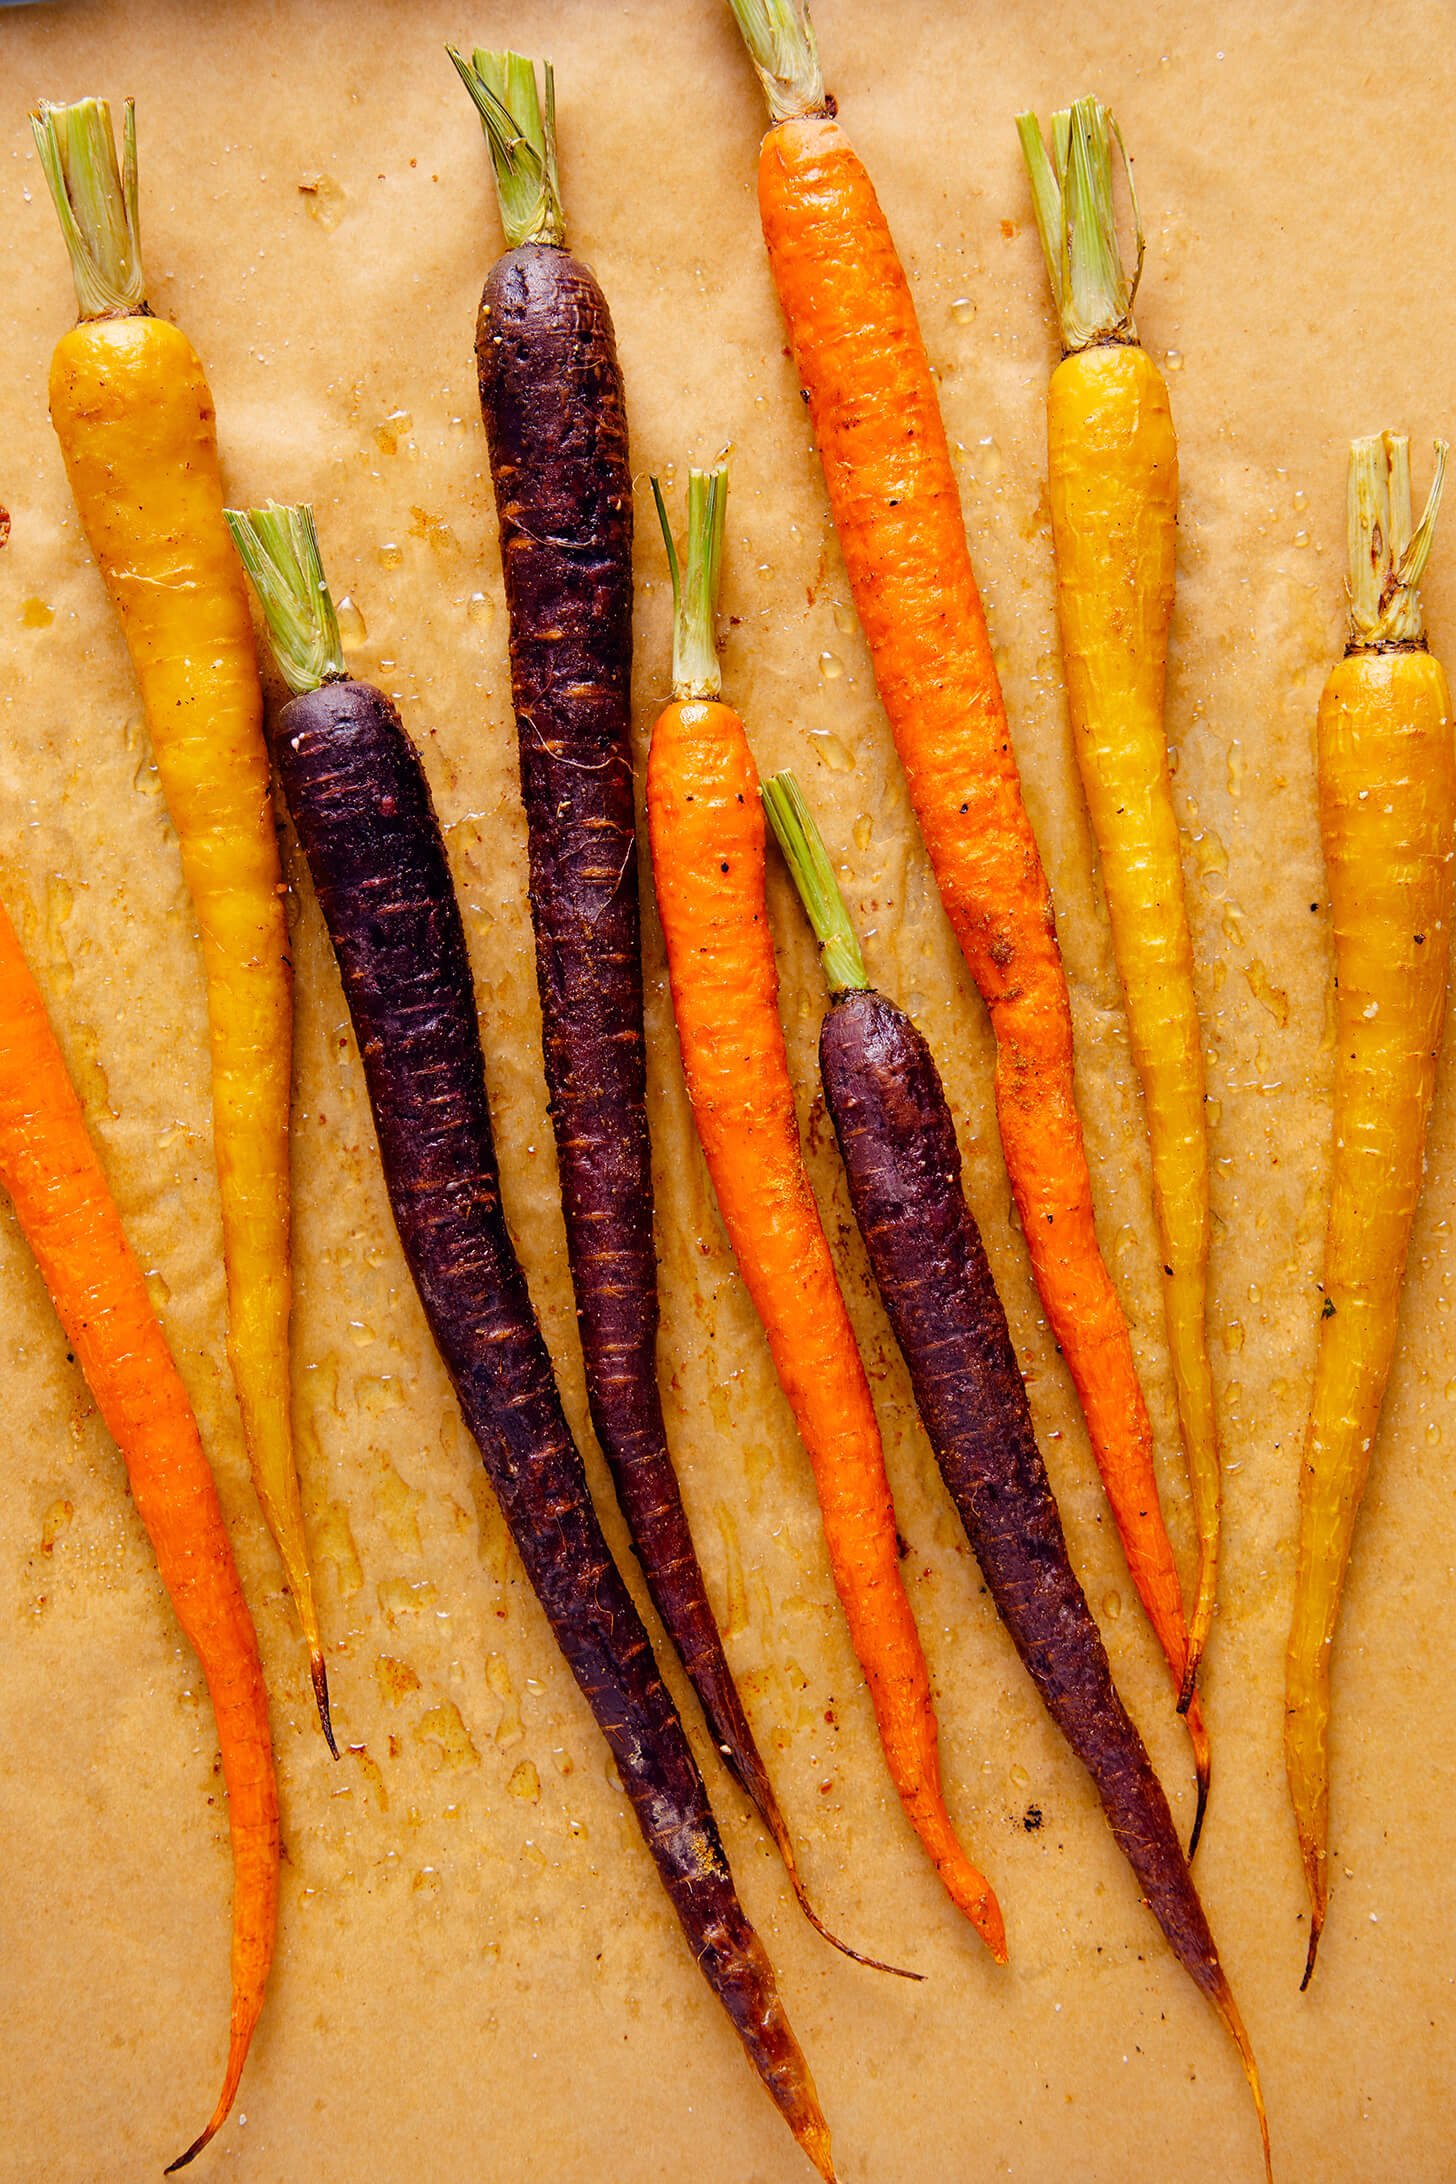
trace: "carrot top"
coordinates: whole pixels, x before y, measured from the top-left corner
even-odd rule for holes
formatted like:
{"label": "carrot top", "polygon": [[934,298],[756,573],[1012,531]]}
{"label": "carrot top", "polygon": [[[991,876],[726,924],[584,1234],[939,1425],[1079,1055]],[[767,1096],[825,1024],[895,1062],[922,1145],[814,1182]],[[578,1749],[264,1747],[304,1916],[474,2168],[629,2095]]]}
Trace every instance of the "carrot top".
{"label": "carrot top", "polygon": [[565,236],[564,215],[560,193],[555,127],[554,71],[549,61],[541,63],[545,96],[537,81],[537,62],[510,51],[498,52],[476,49],[468,63],[454,46],[445,48],[478,111],[491,155],[505,239],[508,249],[532,242],[563,246]]}
{"label": "carrot top", "polygon": [[860,946],[816,820],[792,771],[782,771],[768,778],[760,788],[764,808],[819,945],[823,970],[833,996],[852,990],[867,990],[869,985]]}
{"label": "carrot top", "polygon": [[[1026,112],[1017,117],[1017,130],[1030,179],[1033,204],[1066,353],[1109,342],[1137,343],[1132,309],[1144,262],[1145,240],[1131,167],[1116,120],[1097,98],[1088,96],[1052,116],[1050,155],[1035,116]],[[1118,242],[1113,187],[1113,147],[1115,143],[1126,176],[1135,230],[1135,262],[1130,281],[1125,271]]]}
{"label": "carrot top", "polygon": [[139,240],[138,180],[134,101],[125,101],[122,158],[118,159],[109,101],[87,97],[67,106],[43,101],[30,118],[39,158],[58,216],[70,260],[81,320],[137,315],[146,311],[146,292]]}
{"label": "carrot top", "polygon": [[1351,444],[1347,495],[1350,625],[1347,652],[1396,644],[1425,644],[1423,615],[1418,586],[1431,550],[1444,481],[1449,443],[1436,440],[1434,476],[1419,525],[1412,529],[1412,495],[1408,437],[1387,432],[1355,439]]}
{"label": "carrot top", "polygon": [[831,110],[826,96],[815,34],[808,13],[807,0],[728,0],[767,97],[772,120],[775,124],[809,114],[822,114]]}
{"label": "carrot top", "polygon": [[347,677],[337,617],[323,565],[312,509],[308,505],[289,506],[274,503],[250,513],[229,509],[224,512],[245,569],[257,593],[279,669],[295,696]]}
{"label": "carrot top", "polygon": [[718,657],[715,625],[726,521],[727,465],[723,463],[707,470],[691,469],[688,476],[688,520],[684,556],[680,561],[659,481],[653,476],[651,485],[665,544],[673,592],[674,616],[672,679],[674,699],[702,700],[717,698],[721,691],[721,670]]}

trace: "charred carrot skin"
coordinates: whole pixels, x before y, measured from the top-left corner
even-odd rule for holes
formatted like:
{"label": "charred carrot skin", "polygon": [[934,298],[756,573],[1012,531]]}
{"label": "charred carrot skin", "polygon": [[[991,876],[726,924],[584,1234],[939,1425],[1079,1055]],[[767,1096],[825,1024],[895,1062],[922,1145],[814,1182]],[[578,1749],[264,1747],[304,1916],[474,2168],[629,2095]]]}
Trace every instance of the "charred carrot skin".
{"label": "charred carrot skin", "polygon": [[873,1403],[803,1162],[778,1003],[778,981],[765,897],[764,829],[758,779],[740,717],[720,700],[675,702],[658,717],[650,748],[647,795],[655,883],[686,1080],[720,1213],[812,1463],[835,1582],[872,1700],[885,1758],[903,1805],[949,1893],[1001,1962],[1006,1956],[1004,1925],[993,1891],[959,1843],[946,1810],[927,1667],[899,1568],[894,1512]]}
{"label": "charred carrot skin", "polygon": [[180,2169],[201,2150],[229,2113],[261,2010],[274,1943],[280,1849],[278,1803],[265,1691],[255,1630],[243,1596],[218,1496],[184,1386],[153,1311],[142,1271],[127,1241],[42,1001],[7,913],[0,907],[0,1177],[42,1273],[73,1352],[126,1464],[131,1488],[177,1618],[203,1669],[213,1707],[226,1788],[234,1873],[231,2011],[228,2056],[222,2093],[206,2130],[171,2168]]}
{"label": "charred carrot skin", "polygon": [[1456,738],[1447,675],[1427,648],[1417,586],[1430,546],[1445,464],[1444,444],[1425,517],[1412,539],[1408,442],[1389,434],[1351,448],[1350,517],[1352,630],[1347,654],[1328,675],[1316,718],[1320,819],[1332,920],[1335,978],[1335,1064],[1330,1198],[1316,1367],[1300,1480],[1300,1519],[1286,1689],[1285,1758],[1312,1918],[1303,1984],[1311,1979],[1328,1907],[1331,1667],[1344,1583],[1394,1354],[1409,1241],[1424,1174],[1426,1137],[1446,1009],[1456,847]]}
{"label": "charred carrot skin", "polygon": [[[1025,806],[980,595],[971,565],[945,430],[906,277],[868,174],[825,104],[820,83],[816,107],[780,120],[763,141],[758,178],[762,230],[814,429],[841,551],[916,811],[953,929],[991,1016],[997,1047],[995,1099],[1007,1168],[1047,1319],[1070,1369],[1131,1574],[1181,1693],[1188,1647],[1180,1581],[1158,1501],[1151,1428],[1125,1318],[1097,1244],[1085,1150],[1074,1095],[1071,1011],[1047,881]],[[1187,1714],[1204,1798],[1210,1762],[1197,1696]]]}
{"label": "charred carrot skin", "polygon": [[392,1211],[427,1318],[528,1575],[563,1654],[607,1740],[648,1846],[696,1959],[791,2129],[825,2176],[832,2176],[828,2136],[804,2059],[789,2027],[766,1953],[740,1905],[699,1770],[653,1659],[646,1632],[604,1540],[502,1210],[473,987],[457,900],[422,766],[389,699],[370,685],[339,679],[291,700],[275,720],[274,759],[334,947],[363,1063]]}

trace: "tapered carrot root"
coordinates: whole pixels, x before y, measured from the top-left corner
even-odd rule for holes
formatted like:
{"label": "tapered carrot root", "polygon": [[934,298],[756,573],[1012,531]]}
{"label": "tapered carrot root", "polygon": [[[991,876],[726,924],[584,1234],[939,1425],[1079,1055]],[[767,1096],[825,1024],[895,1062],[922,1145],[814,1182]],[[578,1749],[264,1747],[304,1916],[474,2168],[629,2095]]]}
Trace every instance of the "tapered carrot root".
{"label": "tapered carrot root", "polygon": [[1443,445],[1426,515],[1412,537],[1408,442],[1389,436],[1353,443],[1350,474],[1351,637],[1345,658],[1332,670],[1320,701],[1317,728],[1321,826],[1333,927],[1336,1025],[1332,1169],[1318,1351],[1300,1485],[1300,1520],[1293,1615],[1287,1658],[1286,1763],[1310,1905],[1310,1936],[1302,1985],[1311,1979],[1328,1906],[1330,1668],[1344,1580],[1393,1357],[1408,1244],[1423,1175],[1425,1142],[1445,1012],[1456,837],[1456,756],[1448,680],[1426,649],[1418,585],[1429,552],[1445,461]]}
{"label": "tapered carrot root", "polygon": [[1167,644],[1174,599],[1179,456],[1166,383],[1138,340],[1131,313],[1144,251],[1139,219],[1135,273],[1123,272],[1113,213],[1113,147],[1121,142],[1111,115],[1090,97],[1052,118],[1050,159],[1033,116],[1018,121],[1065,351],[1048,392],[1048,483],[1057,572],[1057,601],[1072,734],[1096,845],[1147,1120],[1167,1338],[1199,1545],[1199,1563],[1181,1697],[1189,1705],[1215,1607],[1221,1513],[1221,1466],[1206,1332],[1209,1202],[1203,1050],[1192,977],[1192,951],[1163,720]]}
{"label": "tapered carrot root", "polygon": [[[1046,878],[1026,811],[935,388],[904,270],[869,177],[830,110],[803,0],[731,0],[767,90],[774,121],[759,156],[759,205],[769,258],[821,457],[830,507],[881,696],[950,921],[989,1012],[996,1040],[996,1105],[1007,1170],[1048,1322],[1070,1369],[1131,1575],[1182,1698],[1188,1667],[1188,1638],[1180,1582],[1158,1501],[1152,1433],[1125,1318],[1097,1244],[1086,1155],[1074,1095],[1071,1010]],[[1189,1721],[1203,1802],[1210,1769],[1205,1735],[1196,1717]]]}
{"label": "tapered carrot root", "polygon": [[214,1132],[228,1301],[228,1351],[252,1475],[302,1626],[321,1723],[335,1757],[324,1654],[314,1598],[292,1435],[289,1324],[292,1300],[289,1142],[292,1036],[291,971],[255,650],[243,576],[225,524],[213,404],[200,361],[184,332],[149,312],[137,239],[135,125],[128,101],[123,165],[118,168],[107,103],[88,99],[68,108],[42,108],[33,126],[71,258],[83,318],[56,346],[50,373],[50,409],[82,525],[114,604],[131,657],[201,939],[208,1011]]}
{"label": "tapered carrot root", "polygon": [[868,1385],[803,1162],[778,1002],[778,980],[765,896],[765,833],[756,772],[740,717],[717,697],[712,611],[723,516],[722,473],[690,480],[689,552],[674,660],[674,686],[685,694],[666,708],[654,727],[646,781],[654,876],[687,1086],[721,1216],[812,1464],[834,1578],[873,1703],[885,1757],[902,1804],[949,1893],[1000,1962],[1006,1955],[1004,1926],[995,1894],[956,1838],[944,1801],[928,1672],[899,1569],[893,1504]]}
{"label": "tapered carrot root", "polygon": [[172,2167],[180,2168],[207,2145],[230,2111],[263,2002],[274,1942],[280,1849],[276,1782],[257,1637],[243,1596],[215,1485],[186,1392],[150,1303],[145,1278],[127,1241],[41,999],[7,914],[0,908],[0,1172],[82,1372],[127,1466],[132,1493],[180,1624],[201,1664],[213,1706],[225,1781],[234,1868],[231,2017],[224,2086],[207,2127]]}

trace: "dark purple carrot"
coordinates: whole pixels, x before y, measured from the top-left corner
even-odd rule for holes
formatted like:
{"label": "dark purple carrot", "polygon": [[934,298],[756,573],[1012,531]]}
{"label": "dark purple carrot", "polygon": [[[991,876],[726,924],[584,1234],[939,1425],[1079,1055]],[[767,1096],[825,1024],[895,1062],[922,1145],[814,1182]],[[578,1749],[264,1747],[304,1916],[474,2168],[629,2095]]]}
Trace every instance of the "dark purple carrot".
{"label": "dark purple carrot", "polygon": [[591,270],[566,249],[556,164],[553,72],[544,65],[544,103],[531,59],[476,50],[470,63],[452,48],[449,54],[478,109],[490,147],[507,246],[485,282],[475,335],[479,384],[501,540],[546,1072],[590,1412],[655,1606],[693,1684],[720,1752],[772,1834],[806,1916],[834,1944],[804,1896],[790,1836],[738,1694],[711,1608],[670,1454],[657,1379],[658,1289],[646,1083],[631,718],[633,500],[623,391],[609,307]]}
{"label": "dark purple carrot", "polygon": [[361,1055],[394,1219],[426,1316],[527,1573],[562,1651],[602,1731],[694,1955],[799,2142],[825,2179],[833,2176],[829,2138],[811,2078],[780,2003],[770,1961],[740,1905],[703,1782],[639,1616],[602,1533],[502,1209],[473,986],[457,899],[423,768],[390,700],[371,685],[347,679],[310,510],[274,508],[228,518],[260,596],[282,675],[296,694],[271,727],[273,758],[330,934]]}
{"label": "dark purple carrot", "polygon": [[841,1150],[852,1204],[892,1330],[906,1361],[921,1418],[995,1605],[1051,1716],[1093,1779],[1110,1826],[1176,1956],[1215,2009],[1239,2050],[1256,2105],[1268,2165],[1268,2133],[1256,2063],[1158,1779],[1115,1687],[1100,1633],[1072,1568],[1005,1317],[978,1229],[964,1196],[958,1143],[938,1072],[925,1040],[901,1008],[868,985],[860,950],[818,829],[792,774],[783,772],[763,784],[765,807],[821,949],[832,1002],[821,1031],[820,1060],[826,1102]]}

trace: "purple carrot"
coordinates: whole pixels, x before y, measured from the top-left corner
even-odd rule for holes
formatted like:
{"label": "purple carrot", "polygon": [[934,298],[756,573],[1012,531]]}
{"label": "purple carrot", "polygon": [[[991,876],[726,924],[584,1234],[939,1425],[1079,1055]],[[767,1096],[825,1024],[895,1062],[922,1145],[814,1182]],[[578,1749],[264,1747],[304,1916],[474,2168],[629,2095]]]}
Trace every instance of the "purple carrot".
{"label": "purple carrot", "polygon": [[391,701],[374,686],[347,678],[310,510],[274,508],[228,517],[263,606],[280,668],[294,695],[270,728],[273,758],[334,947],[365,1073],[392,1212],[424,1311],[525,1568],[557,1641],[602,1731],[693,1953],[798,2141],[825,2179],[834,2176],[828,2135],[806,2064],[785,2017],[769,1959],[740,1904],[704,1785],[640,1617],[604,1539],[502,1209],[474,994],[460,911],[423,767]]}
{"label": "purple carrot", "polygon": [[858,1227],[934,1453],[1003,1623],[1053,1720],[1093,1779],[1111,1828],[1177,1958],[1216,2010],[1237,2046],[1253,2093],[1268,2161],[1267,2125],[1253,2054],[1176,1832],[1165,1795],[1114,1684],[1100,1633],[1072,1567],[999,1295],[962,1184],[960,1153],[941,1081],[924,1037],[897,1004],[868,986],[860,950],[821,837],[792,773],[780,773],[763,784],[765,808],[820,946],[832,1000],[820,1040],[821,1073]]}
{"label": "purple carrot", "polygon": [[556,164],[553,71],[545,65],[543,105],[532,60],[477,50],[471,62],[449,50],[480,114],[493,159],[507,249],[488,273],[477,318],[476,357],[502,550],[547,1082],[590,1411],[653,1601],[693,1685],[720,1753],[769,1828],[806,1916],[838,1948],[805,1898],[791,1839],[725,1656],[671,1460],[657,1377],[658,1295],[648,1126],[631,722],[632,492],[625,407],[610,310],[591,270],[566,249]]}

